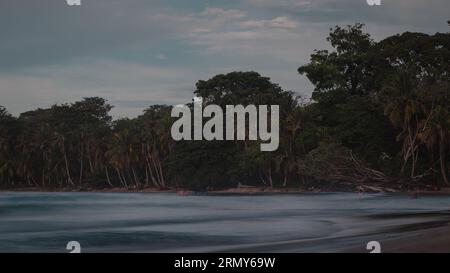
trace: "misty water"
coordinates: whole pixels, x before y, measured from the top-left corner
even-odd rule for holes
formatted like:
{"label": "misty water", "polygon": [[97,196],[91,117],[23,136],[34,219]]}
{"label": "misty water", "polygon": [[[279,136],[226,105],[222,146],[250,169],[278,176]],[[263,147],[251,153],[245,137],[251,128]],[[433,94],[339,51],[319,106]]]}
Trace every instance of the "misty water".
{"label": "misty water", "polygon": [[403,236],[407,233],[427,228],[447,225],[450,221],[449,211],[450,196],[421,196],[417,199],[407,195],[357,194],[350,193],[310,194],[234,195],[207,195],[180,196],[168,193],[0,193],[0,252],[68,252],[65,247],[69,241],[79,241],[83,252],[334,252],[356,247],[363,249],[369,240],[385,240]]}

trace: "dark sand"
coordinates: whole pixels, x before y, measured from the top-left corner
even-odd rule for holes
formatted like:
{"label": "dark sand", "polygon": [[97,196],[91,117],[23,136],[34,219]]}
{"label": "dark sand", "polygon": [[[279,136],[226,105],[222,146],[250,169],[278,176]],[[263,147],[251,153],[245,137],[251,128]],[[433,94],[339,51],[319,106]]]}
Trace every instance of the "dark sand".
{"label": "dark sand", "polygon": [[[446,227],[433,228],[411,232],[403,234],[400,238],[380,240],[381,248],[381,253],[450,253],[450,226],[444,226]],[[369,251],[365,249],[362,245],[361,247],[350,248],[341,251],[341,252],[360,253],[368,253]]]}

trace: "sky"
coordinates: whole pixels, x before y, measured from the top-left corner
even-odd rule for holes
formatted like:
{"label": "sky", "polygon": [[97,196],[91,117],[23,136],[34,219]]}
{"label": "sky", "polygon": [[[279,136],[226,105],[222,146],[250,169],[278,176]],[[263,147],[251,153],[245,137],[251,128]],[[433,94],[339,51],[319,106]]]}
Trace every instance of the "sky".
{"label": "sky", "polygon": [[134,117],[142,113],[143,109],[153,104],[177,104],[191,102],[197,80],[207,80],[215,75],[236,71],[257,71],[285,89],[306,97],[311,94],[313,87],[307,79],[297,73],[298,67],[307,63],[314,49],[329,49],[326,39],[330,27],[360,22],[366,24],[365,29],[376,40],[407,31],[431,33],[448,32],[449,28],[446,22],[450,19],[450,0],[382,0],[382,6],[369,6],[365,0],[128,0],[81,0],[82,6],[68,6],[65,0],[0,0],[0,104],[15,116],[22,112],[58,103],[71,102],[92,96],[103,97],[116,107],[111,111],[115,118]]}

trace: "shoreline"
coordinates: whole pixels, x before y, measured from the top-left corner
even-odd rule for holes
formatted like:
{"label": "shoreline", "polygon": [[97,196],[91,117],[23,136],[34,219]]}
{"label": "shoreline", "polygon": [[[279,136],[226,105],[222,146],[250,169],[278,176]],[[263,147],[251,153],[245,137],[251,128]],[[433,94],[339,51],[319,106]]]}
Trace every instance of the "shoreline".
{"label": "shoreline", "polygon": [[195,190],[180,188],[168,188],[164,189],[152,187],[137,189],[113,188],[85,188],[81,187],[65,188],[45,188],[27,187],[7,189],[0,189],[0,193],[5,192],[30,192],[53,193],[68,193],[72,192],[91,193],[174,193],[180,196],[185,196],[201,194],[223,195],[230,194],[240,194],[244,195],[263,194],[297,194],[320,193],[355,193],[359,194],[382,193],[395,195],[397,194],[401,195],[405,194],[410,195],[414,198],[420,195],[450,195],[450,188],[443,188],[439,190],[398,190],[394,191],[390,189],[386,190],[382,188],[371,188],[364,190],[356,190],[345,189],[327,190],[316,188],[311,188],[307,189],[298,187],[288,187],[284,188],[280,187],[247,187],[239,187],[214,190]]}

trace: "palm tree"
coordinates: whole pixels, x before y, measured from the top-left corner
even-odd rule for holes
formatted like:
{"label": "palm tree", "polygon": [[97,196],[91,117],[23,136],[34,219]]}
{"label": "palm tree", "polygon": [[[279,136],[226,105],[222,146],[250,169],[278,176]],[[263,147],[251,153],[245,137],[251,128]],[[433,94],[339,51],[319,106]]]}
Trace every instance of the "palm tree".
{"label": "palm tree", "polygon": [[280,140],[281,138],[282,153],[278,157],[277,163],[279,164],[279,168],[282,172],[283,180],[283,187],[287,187],[289,176],[294,173],[297,173],[298,161],[299,157],[305,153],[303,142],[302,143],[301,134],[304,128],[304,121],[305,109],[299,106],[295,106],[295,107],[286,113],[286,117],[281,121],[281,131],[282,129]]}
{"label": "palm tree", "polygon": [[420,123],[423,115],[421,102],[417,98],[416,82],[414,78],[415,74],[408,70],[403,71],[399,71],[389,85],[386,86],[383,91],[385,93],[386,99],[385,113],[389,118],[393,125],[401,129],[401,133],[396,138],[403,141],[402,151],[404,164],[401,171],[402,173],[411,158],[411,171],[410,176],[414,178],[416,169],[416,164],[419,157],[419,144],[418,137],[420,129]]}
{"label": "palm tree", "polygon": [[143,128],[142,137],[142,153],[146,163],[147,163],[145,168],[152,180],[154,186],[165,188],[167,186],[164,169],[164,162],[172,151],[173,143],[170,132],[172,121],[170,114],[171,107],[160,105],[156,105],[145,110],[143,115],[139,117],[140,125],[141,123]]}
{"label": "palm tree", "polygon": [[439,154],[439,161],[441,176],[443,180],[445,185],[450,185],[447,176],[447,165],[446,156],[448,152],[449,143],[450,135],[450,114],[447,106],[442,105],[438,105],[430,110],[429,117],[423,124],[423,131],[421,135],[421,138],[428,148],[428,150],[432,151],[437,150]]}

